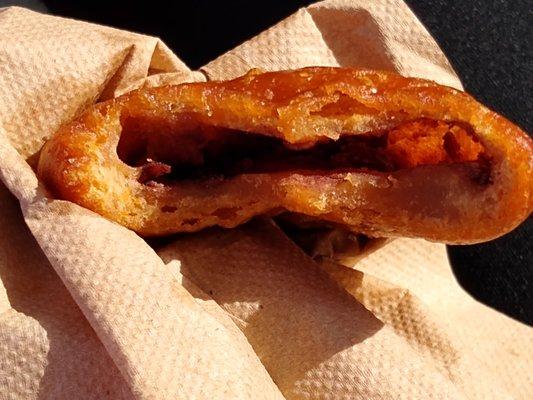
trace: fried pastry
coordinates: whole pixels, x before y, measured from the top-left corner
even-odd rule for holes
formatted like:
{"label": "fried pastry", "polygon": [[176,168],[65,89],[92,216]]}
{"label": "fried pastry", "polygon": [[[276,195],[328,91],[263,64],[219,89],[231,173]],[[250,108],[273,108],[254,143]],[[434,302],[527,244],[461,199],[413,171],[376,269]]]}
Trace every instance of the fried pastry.
{"label": "fried pastry", "polygon": [[533,207],[532,193],[533,144],[528,135],[504,118],[489,110],[465,93],[425,80],[402,77],[394,73],[344,68],[311,67],[298,70],[261,73],[253,70],[236,80],[195,83],[138,90],[89,108],[77,119],[63,126],[42,148],[37,173],[54,196],[80,204],[145,236],[196,231],[209,226],[234,227],[258,215],[297,215],[373,237],[409,236],[450,243],[473,243],[495,238],[511,230],[528,217]]}

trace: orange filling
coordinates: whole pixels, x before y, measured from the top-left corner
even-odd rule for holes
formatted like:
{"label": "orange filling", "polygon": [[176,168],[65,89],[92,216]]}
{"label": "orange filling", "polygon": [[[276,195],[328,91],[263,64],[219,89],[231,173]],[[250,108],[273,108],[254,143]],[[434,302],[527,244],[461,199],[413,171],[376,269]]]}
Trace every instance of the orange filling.
{"label": "orange filling", "polygon": [[478,159],[483,150],[483,146],[479,142],[475,141],[472,135],[468,133],[466,129],[456,124],[426,119],[403,124],[388,133],[386,153],[399,168],[407,168],[421,165],[473,161]]}

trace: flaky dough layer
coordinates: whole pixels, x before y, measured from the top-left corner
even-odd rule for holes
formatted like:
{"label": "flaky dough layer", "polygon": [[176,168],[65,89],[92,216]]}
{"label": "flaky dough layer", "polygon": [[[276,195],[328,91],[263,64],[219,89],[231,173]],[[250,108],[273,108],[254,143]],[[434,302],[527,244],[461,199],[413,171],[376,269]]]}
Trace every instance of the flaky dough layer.
{"label": "flaky dough layer", "polygon": [[[233,81],[196,83],[133,91],[116,99],[95,105],[74,121],[64,126],[43,146],[37,172],[54,196],[77,203],[146,236],[195,231],[210,226],[234,227],[257,215],[291,212],[346,226],[352,230],[372,236],[409,236],[450,243],[473,243],[491,239],[510,231],[530,215],[533,206],[532,195],[533,144],[528,135],[504,118],[489,110],[465,93],[424,80],[401,77],[393,73],[351,69],[313,67],[299,70],[262,73],[254,71]],[[402,124],[422,119],[455,123],[468,128],[483,148],[483,166],[487,171],[484,179],[479,178],[480,163],[462,162],[432,163],[383,171],[366,167],[346,169],[291,168],[235,173],[230,176],[209,176],[201,178],[146,182],[142,177],[148,171],[155,177],[178,167],[152,162],[148,165],[130,166],[118,157],[117,148],[123,130],[141,133],[150,146],[158,146],[158,140],[183,163],[209,140],[215,140],[225,129],[240,135],[254,134],[276,138],[292,149],[310,148],[317,143],[336,141],[347,136],[379,136]],[[190,143],[196,131],[202,131],[202,143]]]}

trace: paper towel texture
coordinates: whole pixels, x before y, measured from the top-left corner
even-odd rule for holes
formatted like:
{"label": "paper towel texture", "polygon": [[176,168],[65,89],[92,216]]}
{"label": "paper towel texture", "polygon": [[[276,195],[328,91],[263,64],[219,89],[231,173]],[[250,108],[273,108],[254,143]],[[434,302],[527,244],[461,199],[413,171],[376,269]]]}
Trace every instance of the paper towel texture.
{"label": "paper towel texture", "polygon": [[533,391],[533,335],[532,330],[477,303],[458,287],[448,266],[444,246],[415,240],[397,240],[360,261],[353,269],[331,264],[318,265],[307,257],[266,219],[229,231],[215,229],[176,238],[153,248],[132,232],[72,203],[49,199],[32,170],[40,148],[59,126],[96,101],[111,98],[138,87],[234,77],[255,66],[269,71],[312,65],[335,65],[387,69],[461,88],[460,83],[440,49],[403,2],[395,0],[324,1],[303,9],[263,33],[214,60],[199,71],[191,71],[157,38],[14,8],[0,9],[0,268],[0,399],[297,399],[527,398]]}

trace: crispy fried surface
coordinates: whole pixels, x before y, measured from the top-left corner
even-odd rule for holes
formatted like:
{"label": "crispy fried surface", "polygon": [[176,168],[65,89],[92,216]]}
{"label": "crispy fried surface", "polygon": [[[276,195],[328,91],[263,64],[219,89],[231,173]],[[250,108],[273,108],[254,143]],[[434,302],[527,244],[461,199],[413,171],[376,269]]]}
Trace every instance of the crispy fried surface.
{"label": "crispy fried surface", "polygon": [[76,120],[62,127],[43,148],[38,168],[39,175],[54,195],[80,204],[145,235],[161,235],[174,232],[195,231],[211,225],[233,227],[256,215],[290,212],[312,216],[372,236],[411,236],[452,243],[471,243],[494,238],[511,230],[529,215],[533,206],[532,195],[533,144],[530,138],[516,126],[482,106],[466,94],[428,81],[406,78],[390,73],[349,69],[316,67],[293,71],[266,73],[253,72],[232,81],[195,83],[135,91],[114,100],[95,105]]}

